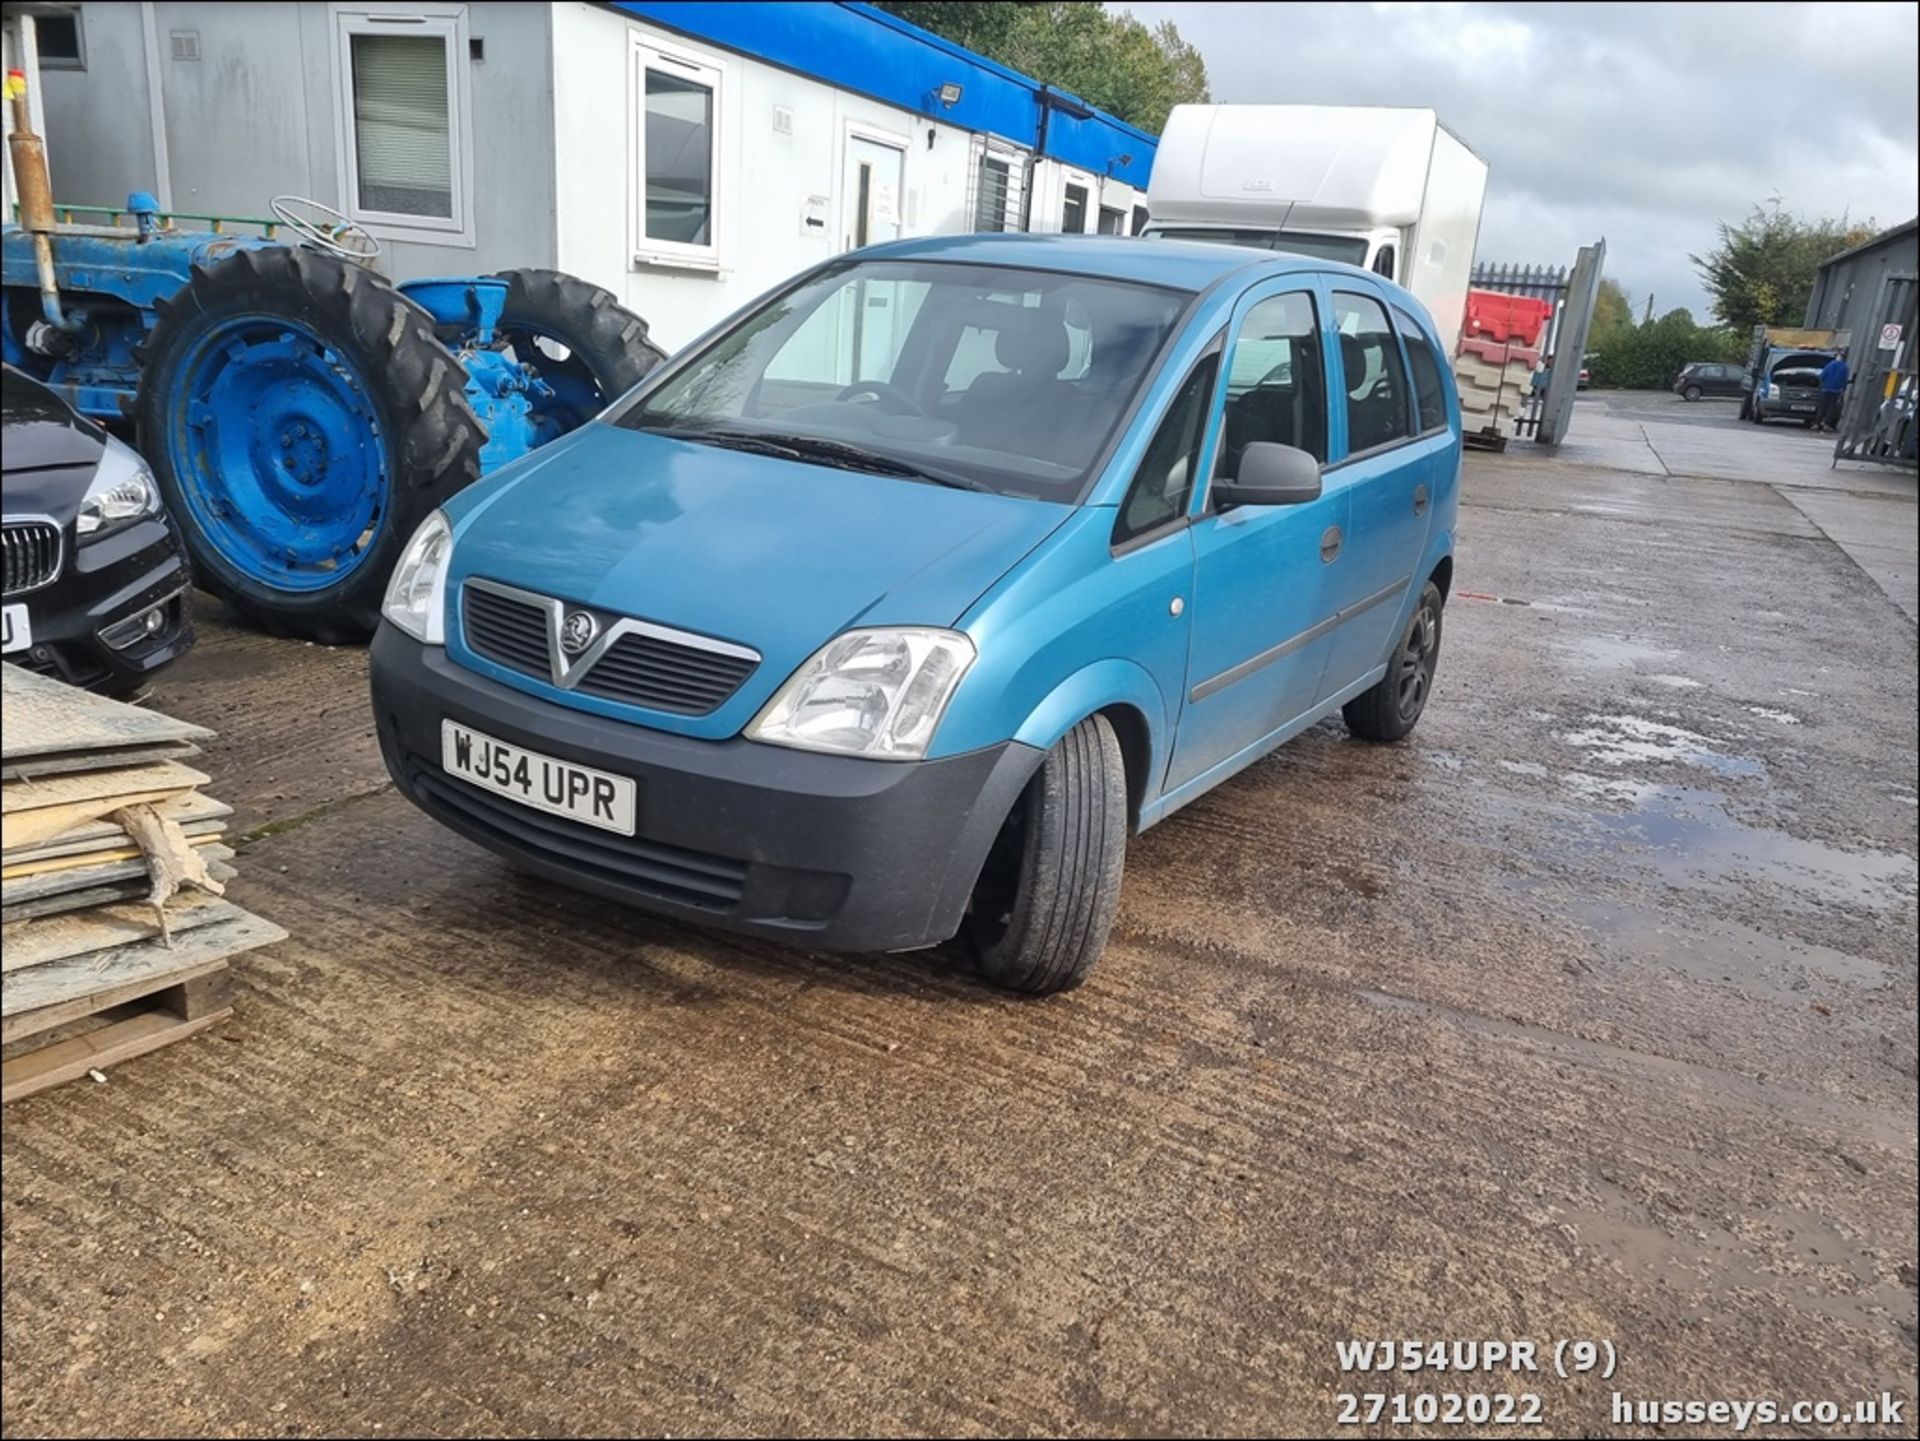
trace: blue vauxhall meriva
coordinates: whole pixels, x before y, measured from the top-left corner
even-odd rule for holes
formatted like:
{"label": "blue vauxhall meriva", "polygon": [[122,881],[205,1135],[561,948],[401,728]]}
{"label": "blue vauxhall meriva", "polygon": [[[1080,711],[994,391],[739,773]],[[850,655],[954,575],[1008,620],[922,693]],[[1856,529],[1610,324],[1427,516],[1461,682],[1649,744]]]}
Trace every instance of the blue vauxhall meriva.
{"label": "blue vauxhall meriva", "polygon": [[1393,283],[1340,264],[1212,245],[1015,235],[919,239],[848,254],[804,274],[695,342],[593,422],[452,498],[419,528],[393,575],[372,657],[373,706],[386,762],[402,791],[444,824],[546,879],[672,915],[821,948],[894,952],[965,936],[988,980],[1035,993],[1077,985],[1101,953],[1117,903],[1127,840],[1336,709],[1356,737],[1394,742],[1415,726],[1432,687],[1451,570],[1462,436],[1446,351],[1421,305]]}

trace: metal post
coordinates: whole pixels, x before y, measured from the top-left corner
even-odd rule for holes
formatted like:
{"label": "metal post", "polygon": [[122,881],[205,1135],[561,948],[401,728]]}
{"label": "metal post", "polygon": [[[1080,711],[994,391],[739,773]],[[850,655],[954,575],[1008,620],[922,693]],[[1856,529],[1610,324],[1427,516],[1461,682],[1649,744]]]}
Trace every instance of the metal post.
{"label": "metal post", "polygon": [[1555,342],[1553,362],[1535,439],[1543,445],[1558,445],[1564,438],[1569,426],[1593,310],[1605,258],[1605,243],[1604,238],[1580,250],[1568,286],[1567,299]]}

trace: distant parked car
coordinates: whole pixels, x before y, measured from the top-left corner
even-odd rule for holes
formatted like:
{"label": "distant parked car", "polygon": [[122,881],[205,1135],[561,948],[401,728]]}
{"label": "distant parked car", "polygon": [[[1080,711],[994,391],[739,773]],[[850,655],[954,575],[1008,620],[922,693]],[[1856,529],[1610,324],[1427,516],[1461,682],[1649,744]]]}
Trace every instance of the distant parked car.
{"label": "distant parked car", "polygon": [[4,467],[0,474],[4,538],[4,633],[0,650],[7,661],[82,686],[124,696],[136,692],[153,673],[192,646],[189,569],[176,527],[163,510],[159,490],[142,456],[69,407],[59,395],[11,366],[4,366],[0,397],[4,428]]}
{"label": "distant parked car", "polygon": [[1690,402],[1706,397],[1740,397],[1745,389],[1745,374],[1740,365],[1696,362],[1684,366],[1674,380],[1672,391]]}
{"label": "distant parked car", "polygon": [[[372,702],[384,759],[403,792],[445,824],[551,882],[705,923],[826,950],[892,951],[938,944],[963,931],[988,980],[1035,993],[1077,985],[1101,950],[1115,912],[1127,839],[1333,712],[1362,740],[1396,742],[1413,730],[1431,694],[1450,579],[1462,438],[1446,345],[1418,299],[1380,276],[1332,262],[1204,244],[1113,245],[1095,237],[994,235],[905,241],[828,261],[726,322],[589,424],[451,498],[421,526],[394,572],[372,655]],[[838,322],[884,296],[887,329]]]}

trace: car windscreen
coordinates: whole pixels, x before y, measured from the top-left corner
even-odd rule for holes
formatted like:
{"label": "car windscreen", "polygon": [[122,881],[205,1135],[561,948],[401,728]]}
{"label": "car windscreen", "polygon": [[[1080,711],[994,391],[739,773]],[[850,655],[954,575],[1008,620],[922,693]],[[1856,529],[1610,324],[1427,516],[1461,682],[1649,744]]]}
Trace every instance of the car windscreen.
{"label": "car windscreen", "polygon": [[1207,228],[1157,228],[1150,232],[1151,238],[1231,244],[1253,248],[1278,251],[1361,266],[1365,264],[1368,244],[1364,238],[1267,229]]}
{"label": "car windscreen", "polygon": [[944,262],[857,261],[821,273],[738,318],[697,353],[638,394],[614,422],[621,426],[855,469],[1054,501],[1074,502],[1189,299],[1186,292],[1062,273]]}

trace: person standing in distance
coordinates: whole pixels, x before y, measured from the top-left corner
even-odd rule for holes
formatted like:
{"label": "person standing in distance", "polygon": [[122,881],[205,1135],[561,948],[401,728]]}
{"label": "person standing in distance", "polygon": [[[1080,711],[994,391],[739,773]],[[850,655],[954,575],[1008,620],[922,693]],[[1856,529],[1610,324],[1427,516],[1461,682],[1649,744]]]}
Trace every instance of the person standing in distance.
{"label": "person standing in distance", "polygon": [[1819,376],[1821,396],[1814,429],[1832,432],[1836,430],[1844,394],[1850,379],[1850,371],[1845,358],[1845,351],[1840,351],[1821,370]]}

